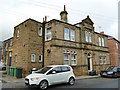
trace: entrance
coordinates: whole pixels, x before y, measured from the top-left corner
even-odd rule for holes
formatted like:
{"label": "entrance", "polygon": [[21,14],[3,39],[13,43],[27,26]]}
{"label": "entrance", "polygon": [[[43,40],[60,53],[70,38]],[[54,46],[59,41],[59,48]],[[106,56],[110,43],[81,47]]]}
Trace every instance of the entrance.
{"label": "entrance", "polygon": [[88,54],[88,72],[92,71],[92,61],[91,54]]}

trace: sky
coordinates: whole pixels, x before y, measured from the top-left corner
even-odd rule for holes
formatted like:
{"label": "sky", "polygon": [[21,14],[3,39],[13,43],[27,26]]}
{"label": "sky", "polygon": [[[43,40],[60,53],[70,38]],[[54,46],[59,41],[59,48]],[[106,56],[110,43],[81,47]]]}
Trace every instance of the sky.
{"label": "sky", "polygon": [[74,24],[80,22],[88,16],[91,18],[94,23],[95,31],[98,32],[104,31],[105,34],[110,35],[118,39],[118,1],[120,0],[0,0],[0,41],[2,41],[8,39],[13,36],[14,31],[14,27],[29,18],[31,18],[40,22],[42,22],[44,17],[47,16],[47,21],[48,21],[52,19],[56,19],[60,20],[60,12],[63,11],[64,7],[65,4],[66,6],[66,10],[68,13],[68,23]]}

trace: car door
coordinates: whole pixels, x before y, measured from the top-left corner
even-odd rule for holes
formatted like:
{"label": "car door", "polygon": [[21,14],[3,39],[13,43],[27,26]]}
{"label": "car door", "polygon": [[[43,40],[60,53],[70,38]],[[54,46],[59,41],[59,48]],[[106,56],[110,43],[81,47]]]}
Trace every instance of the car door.
{"label": "car door", "polygon": [[[60,75],[61,71],[61,67],[57,67],[53,68],[49,73],[48,71],[47,77],[50,83],[52,84],[56,84],[61,82],[61,76]],[[54,71],[57,73],[52,73]]]}
{"label": "car door", "polygon": [[66,66],[62,66],[62,73],[61,74],[62,82],[66,82],[68,79],[70,75],[70,68]]}

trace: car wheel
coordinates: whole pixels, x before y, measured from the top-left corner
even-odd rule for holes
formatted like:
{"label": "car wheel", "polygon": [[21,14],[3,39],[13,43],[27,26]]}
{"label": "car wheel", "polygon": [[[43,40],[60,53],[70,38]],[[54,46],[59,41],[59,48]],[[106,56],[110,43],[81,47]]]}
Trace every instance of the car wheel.
{"label": "car wheel", "polygon": [[69,80],[69,84],[72,85],[74,85],[75,84],[75,80],[72,76]]}
{"label": "car wheel", "polygon": [[48,82],[46,80],[42,80],[44,81],[41,81],[39,85],[40,89],[44,90],[48,88]]}

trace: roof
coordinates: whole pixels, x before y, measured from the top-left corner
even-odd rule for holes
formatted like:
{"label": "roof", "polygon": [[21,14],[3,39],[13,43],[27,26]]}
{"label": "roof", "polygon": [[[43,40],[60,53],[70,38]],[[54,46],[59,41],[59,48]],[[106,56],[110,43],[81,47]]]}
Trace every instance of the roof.
{"label": "roof", "polygon": [[27,19],[21,23],[14,27],[17,27],[22,24],[28,21],[29,20],[36,21],[34,22],[40,23],[42,23],[33,19],[29,18],[30,19]]}
{"label": "roof", "polygon": [[8,41],[14,38],[12,37],[3,41],[4,42]]}

